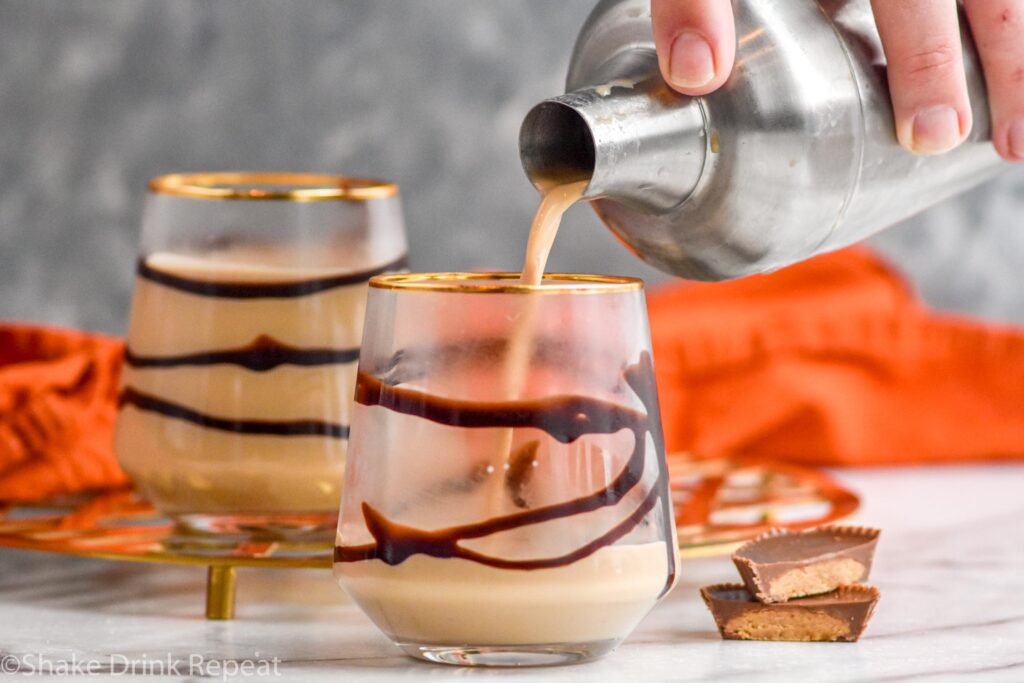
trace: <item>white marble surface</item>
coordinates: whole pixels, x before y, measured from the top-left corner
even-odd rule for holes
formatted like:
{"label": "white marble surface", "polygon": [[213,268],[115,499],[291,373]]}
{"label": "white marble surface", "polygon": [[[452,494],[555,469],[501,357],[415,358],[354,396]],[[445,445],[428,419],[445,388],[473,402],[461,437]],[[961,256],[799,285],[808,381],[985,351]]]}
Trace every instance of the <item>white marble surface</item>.
{"label": "white marble surface", "polygon": [[[727,557],[684,562],[681,583],[617,652],[597,663],[564,668],[522,671],[470,671],[416,662],[401,655],[342,594],[327,571],[242,570],[239,579],[238,619],[232,622],[207,622],[201,617],[204,574],[200,569],[122,564],[0,550],[0,649],[5,667],[20,661],[23,669],[74,662],[123,671],[127,660],[155,671],[155,662],[176,662],[180,679],[220,680],[225,670],[240,662],[280,659],[274,680],[317,681],[385,680],[447,676],[521,677],[533,680],[809,681],[1002,681],[1020,683],[1024,676],[1024,465],[843,471],[837,475],[864,496],[865,505],[855,521],[884,528],[872,581],[883,595],[870,628],[858,644],[807,644],[722,642],[696,592],[699,585],[733,578],[734,571]],[[189,658],[204,660],[206,668],[189,670]],[[143,676],[106,676],[115,680],[143,680]],[[178,679],[171,677],[145,676],[147,680]]]}

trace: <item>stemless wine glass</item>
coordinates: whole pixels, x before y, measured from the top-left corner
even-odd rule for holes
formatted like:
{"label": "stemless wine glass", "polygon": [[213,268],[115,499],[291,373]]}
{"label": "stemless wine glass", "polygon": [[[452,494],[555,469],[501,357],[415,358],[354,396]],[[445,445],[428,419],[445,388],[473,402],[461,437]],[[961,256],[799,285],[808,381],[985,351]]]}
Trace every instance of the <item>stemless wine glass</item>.
{"label": "stemless wine glass", "polygon": [[338,582],[380,628],[409,655],[437,662],[467,665],[538,665],[577,662],[600,656],[615,647],[673,585],[678,557],[662,440],[642,282],[636,279],[585,275],[548,275],[539,287],[519,283],[518,274],[440,274],[382,275],[371,280],[334,560]]}
{"label": "stemless wine glass", "polygon": [[162,176],[151,181],[145,208],[115,440],[118,459],[137,486],[156,507],[190,530],[250,537],[321,537],[334,529],[345,455],[349,413],[365,307],[366,283],[374,274],[404,269],[406,244],[397,188],[393,183],[324,175],[281,173],[205,173]]}

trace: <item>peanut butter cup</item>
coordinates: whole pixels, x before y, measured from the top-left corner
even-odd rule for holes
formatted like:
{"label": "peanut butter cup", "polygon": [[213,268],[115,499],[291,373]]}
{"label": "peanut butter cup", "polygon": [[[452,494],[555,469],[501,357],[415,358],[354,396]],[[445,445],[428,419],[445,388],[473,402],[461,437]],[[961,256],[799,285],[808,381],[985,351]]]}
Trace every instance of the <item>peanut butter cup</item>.
{"label": "peanut butter cup", "polygon": [[825,594],[782,603],[768,604],[758,602],[742,584],[719,584],[701,588],[701,595],[712,614],[723,639],[739,640],[780,641],[852,642],[857,641],[867,625],[879,597],[878,589],[868,586],[844,586]]}
{"label": "peanut butter cup", "polygon": [[784,602],[791,599],[828,593],[843,585],[861,582],[868,578],[880,530],[861,527],[827,526],[800,532],[781,530],[770,531],[740,547],[733,555],[733,560],[748,591],[758,600],[764,603]]}

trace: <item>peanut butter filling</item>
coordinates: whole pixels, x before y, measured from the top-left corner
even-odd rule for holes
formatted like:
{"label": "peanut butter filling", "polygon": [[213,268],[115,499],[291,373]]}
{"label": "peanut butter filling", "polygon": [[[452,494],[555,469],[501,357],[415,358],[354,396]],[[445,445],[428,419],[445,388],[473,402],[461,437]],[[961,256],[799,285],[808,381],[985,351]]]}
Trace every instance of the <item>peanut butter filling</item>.
{"label": "peanut butter filling", "polygon": [[865,577],[866,569],[862,563],[850,558],[842,558],[817,563],[809,566],[796,568],[786,572],[770,582],[768,586],[770,600],[782,602],[792,598],[820,594],[834,590],[836,586],[856,583]]}
{"label": "peanut butter filling", "polygon": [[850,634],[850,625],[843,620],[820,611],[803,610],[799,611],[791,610],[763,609],[745,612],[734,617],[727,622],[723,630],[726,637],[735,639],[769,641],[836,641]]}

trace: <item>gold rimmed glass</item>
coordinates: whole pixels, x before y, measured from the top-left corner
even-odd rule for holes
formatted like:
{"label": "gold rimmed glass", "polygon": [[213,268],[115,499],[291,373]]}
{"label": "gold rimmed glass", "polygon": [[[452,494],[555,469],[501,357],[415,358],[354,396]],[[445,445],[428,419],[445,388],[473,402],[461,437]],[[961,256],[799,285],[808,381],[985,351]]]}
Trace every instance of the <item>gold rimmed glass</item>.
{"label": "gold rimmed glass", "polygon": [[624,291],[642,291],[643,283],[641,279],[619,276],[609,276],[557,273],[547,273],[539,286],[521,282],[521,274],[508,272],[496,273],[473,273],[440,272],[436,273],[411,273],[377,276],[370,281],[371,288],[399,290],[418,290],[436,292],[532,294],[563,294],[567,293],[596,294]]}
{"label": "gold rimmed glass", "polygon": [[642,284],[633,279],[585,275],[550,275],[533,288],[517,282],[518,274],[435,273],[380,276],[371,280],[334,560],[339,583],[370,617],[407,654],[432,661],[465,665],[542,665],[586,661],[612,650],[674,584],[677,555]]}
{"label": "gold rimmed glass", "polygon": [[201,199],[317,201],[330,200],[362,201],[392,197],[398,194],[398,186],[388,181],[310,173],[274,173],[215,172],[199,173],[169,174],[152,179],[149,184],[151,193]]}
{"label": "gold rimmed glass", "polygon": [[125,361],[115,446],[120,461],[137,486],[156,507],[192,531],[272,538],[321,537],[334,527],[347,442],[349,413],[369,278],[405,267],[406,244],[397,188],[390,182],[310,174],[232,172],[170,175],[152,180],[146,202]]}

